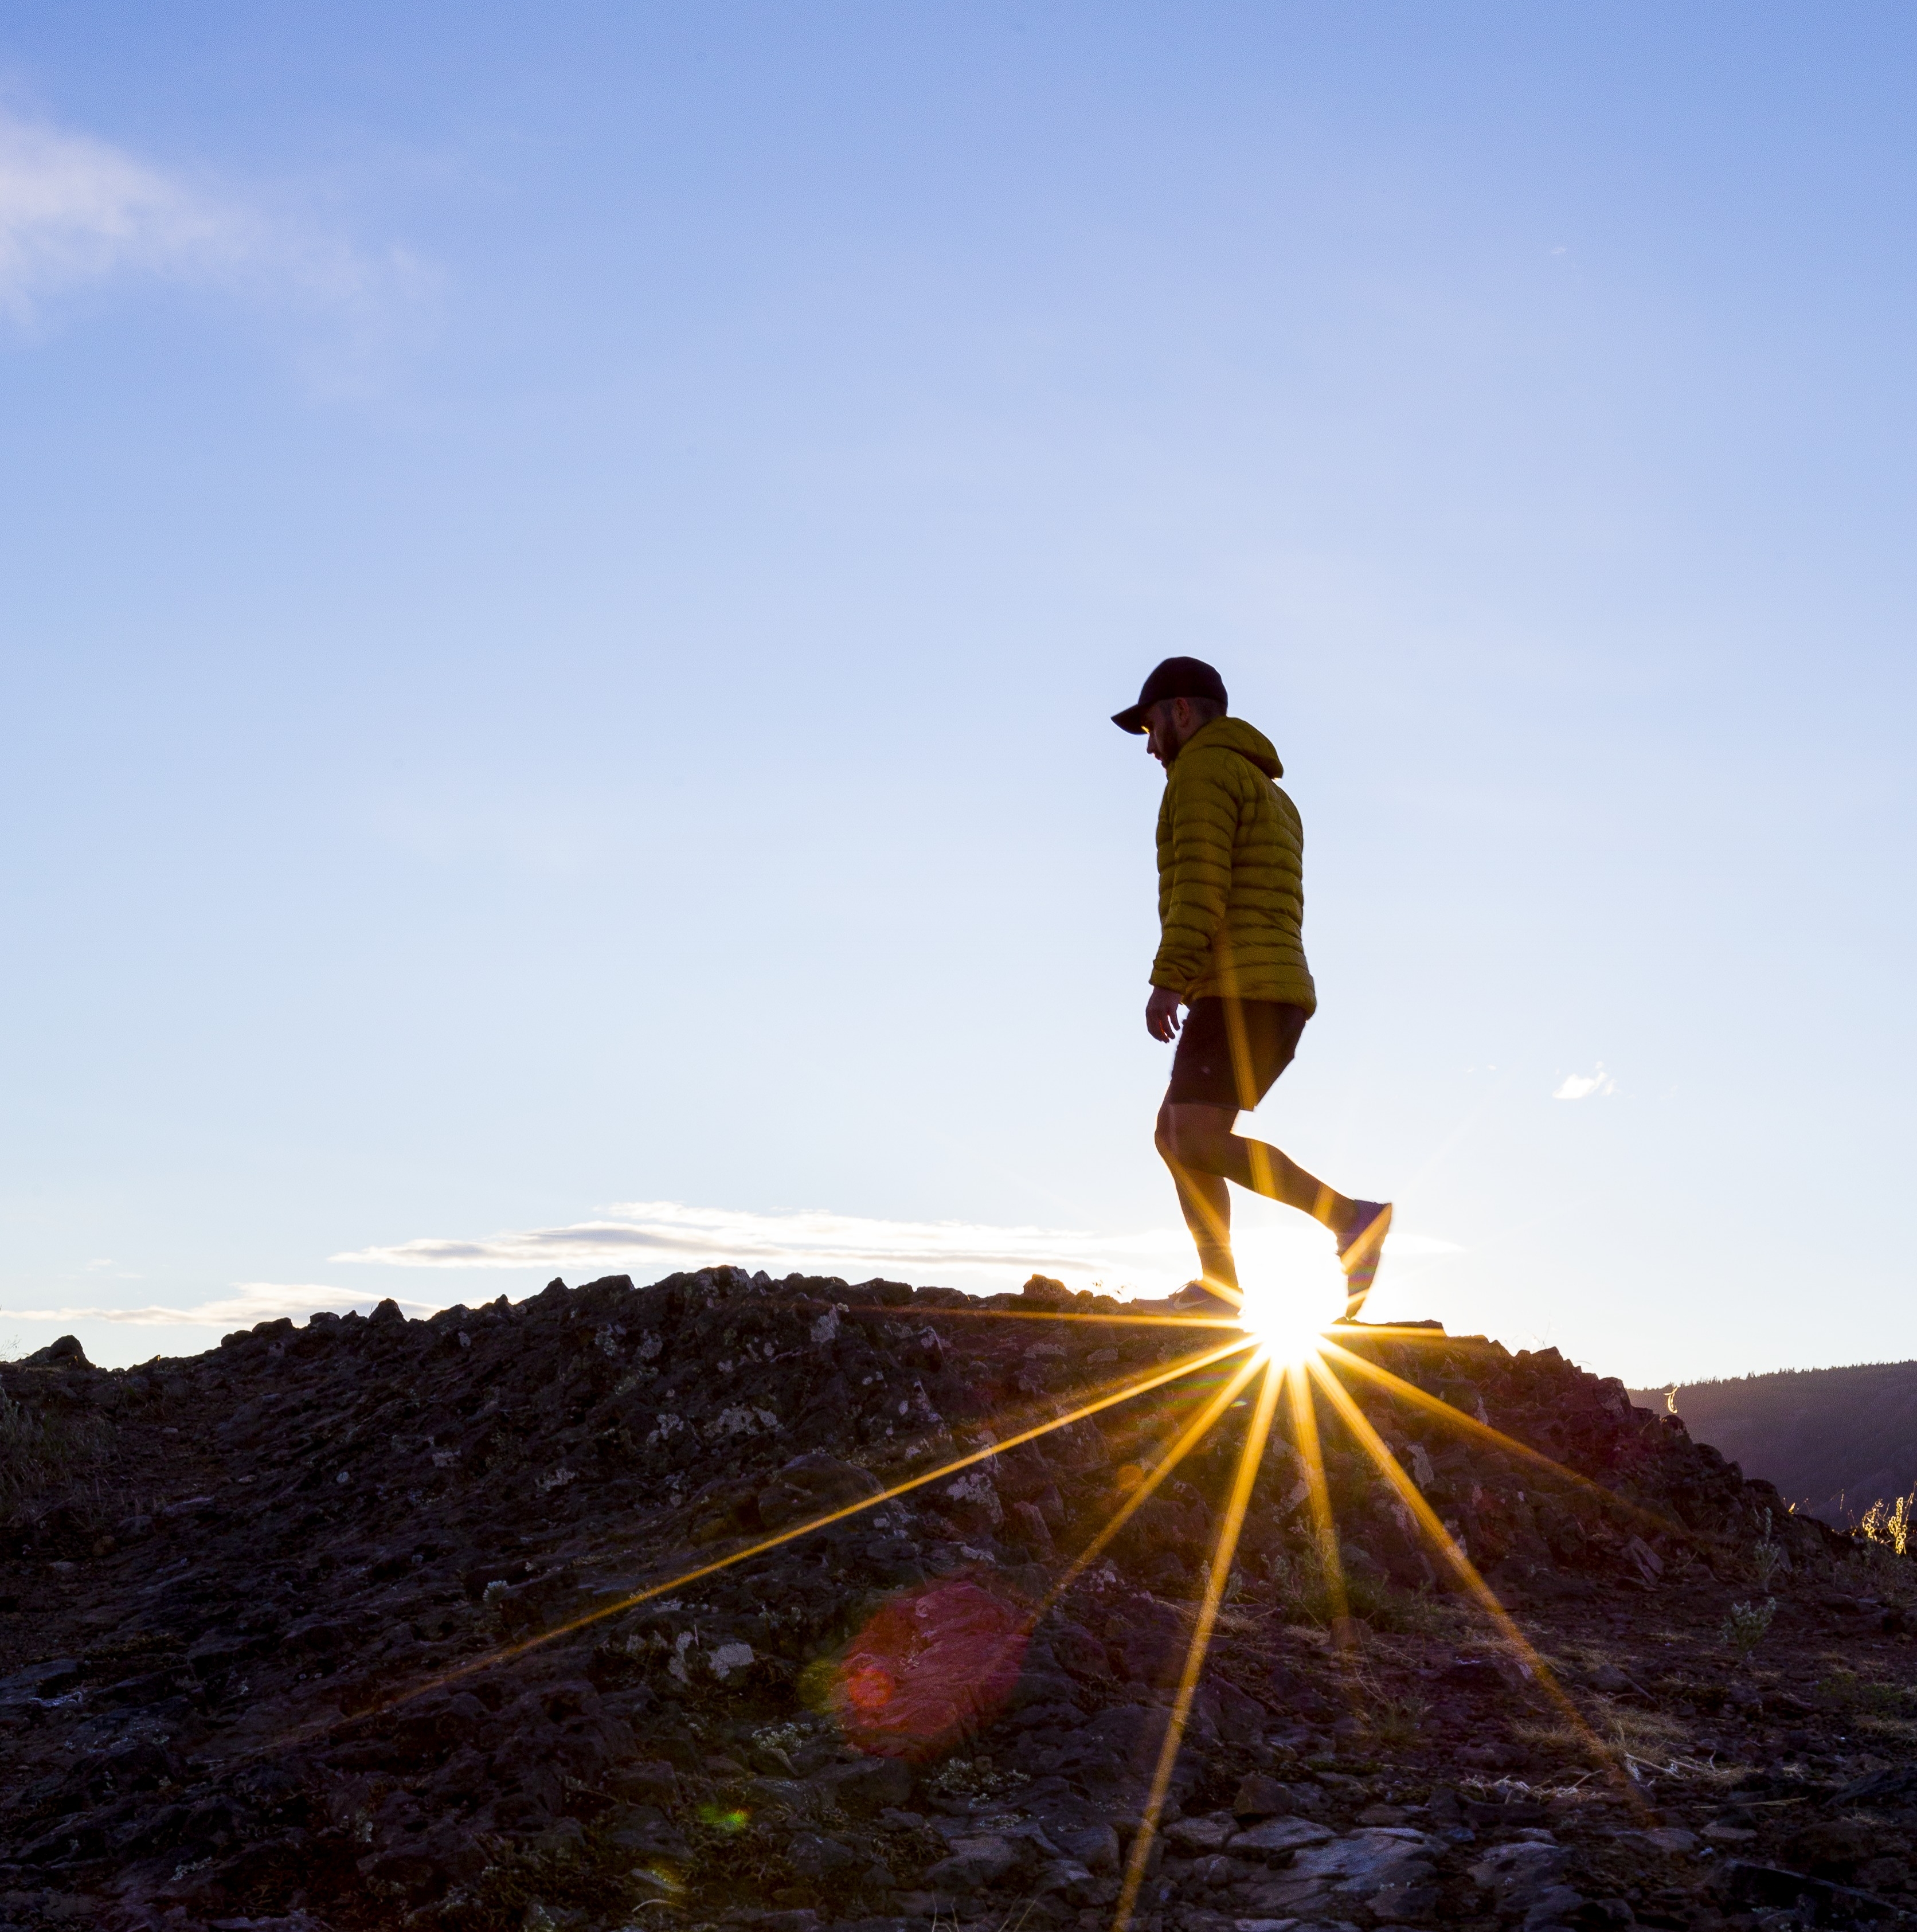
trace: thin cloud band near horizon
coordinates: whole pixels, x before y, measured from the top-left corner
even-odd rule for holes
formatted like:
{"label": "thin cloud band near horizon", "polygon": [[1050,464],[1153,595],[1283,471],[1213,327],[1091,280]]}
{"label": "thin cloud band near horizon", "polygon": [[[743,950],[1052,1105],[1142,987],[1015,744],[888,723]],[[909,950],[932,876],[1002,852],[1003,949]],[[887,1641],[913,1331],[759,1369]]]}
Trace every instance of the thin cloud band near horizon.
{"label": "thin cloud band near horizon", "polygon": [[668,1201],[615,1204],[607,1218],[552,1228],[502,1232],[483,1238],[430,1238],[355,1250],[328,1257],[333,1263],[430,1268],[497,1269],[656,1255],[664,1259],[730,1259],[746,1264],[789,1264],[785,1270],[830,1262],[859,1267],[1072,1272],[1142,1270],[1155,1277],[1177,1262],[1186,1238],[1181,1231],[1158,1229],[1115,1237],[1035,1226],[1004,1227],[956,1222],[920,1222],[843,1215],[820,1209],[774,1214],[692,1208]]}
{"label": "thin cloud band near horizon", "polygon": [[[428,1238],[351,1250],[328,1257],[334,1263],[431,1268],[503,1268],[651,1254],[674,1258],[698,1257],[758,1263],[842,1262],[856,1266],[1036,1270],[1082,1276],[1089,1270],[1119,1279],[1138,1273],[1155,1281],[1189,1270],[1189,1237],[1183,1228],[1157,1228],[1118,1235],[1039,1226],[893,1220],[808,1209],[771,1215],[654,1202],[614,1204],[608,1219],[475,1238]],[[1394,1238],[1394,1251],[1407,1258],[1460,1252],[1456,1244],[1408,1232]]]}
{"label": "thin cloud band near horizon", "polygon": [[[795,1273],[861,1280],[887,1274],[926,1286],[941,1281],[983,1293],[1012,1286],[1034,1271],[1128,1298],[1165,1293],[1190,1274],[1190,1238],[1183,1228],[1159,1228],[1117,1235],[1033,1226],[896,1221],[815,1210],[771,1215],[657,1202],[614,1204],[604,1219],[476,1238],[429,1238],[346,1251],[328,1258],[335,1264],[448,1271],[555,1270],[587,1263],[626,1272],[653,1258],[662,1272],[730,1263],[780,1277]],[[0,1309],[0,1317],[26,1322],[241,1328],[268,1319],[368,1309],[386,1296],[380,1291],[309,1282],[238,1282],[228,1295],[193,1305]],[[1324,1239],[1303,1224],[1299,1228],[1244,1229],[1240,1260],[1301,1258],[1304,1244]],[[1462,1252],[1457,1244],[1402,1231],[1392,1237],[1394,1256],[1406,1261]],[[457,1302],[393,1295],[406,1313],[427,1316]]]}

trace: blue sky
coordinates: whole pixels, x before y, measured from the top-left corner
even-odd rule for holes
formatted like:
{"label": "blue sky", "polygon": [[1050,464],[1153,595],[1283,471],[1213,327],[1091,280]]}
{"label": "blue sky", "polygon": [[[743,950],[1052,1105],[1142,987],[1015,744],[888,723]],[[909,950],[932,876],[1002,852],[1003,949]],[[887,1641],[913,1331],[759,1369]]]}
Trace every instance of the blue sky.
{"label": "blue sky", "polygon": [[[1281,753],[1307,830],[1307,941],[1322,1004],[1259,1128],[1343,1190],[1401,1204],[1375,1308],[1564,1351],[1634,1381],[1917,1354],[1898,1202],[1907,1198],[1913,472],[1912,20],[1900,8],[890,5],[151,10],[80,4],[13,10],[0,40],[0,1346],[30,1348],[70,1328],[109,1363],[202,1347],[239,1319],[379,1297],[432,1305],[711,1257],[1001,1287],[1034,1265],[1155,1292],[1188,1271],[1149,1131],[1167,1058],[1144,1034],[1158,770],[1105,721],[1162,654],[1207,656]],[[1262,1277],[1306,1300],[1336,1292],[1327,1244],[1260,1205],[1243,1216]]]}

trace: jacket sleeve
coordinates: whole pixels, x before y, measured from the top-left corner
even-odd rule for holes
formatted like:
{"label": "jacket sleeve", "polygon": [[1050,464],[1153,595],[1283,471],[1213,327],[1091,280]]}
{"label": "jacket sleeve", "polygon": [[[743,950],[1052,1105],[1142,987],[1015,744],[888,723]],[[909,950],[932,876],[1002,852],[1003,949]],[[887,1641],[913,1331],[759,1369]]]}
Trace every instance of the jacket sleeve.
{"label": "jacket sleeve", "polygon": [[1238,807],[1222,759],[1200,757],[1184,770],[1176,765],[1168,783],[1160,838],[1161,942],[1150,976],[1153,986],[1182,993],[1212,969],[1214,940],[1223,921],[1230,890]]}

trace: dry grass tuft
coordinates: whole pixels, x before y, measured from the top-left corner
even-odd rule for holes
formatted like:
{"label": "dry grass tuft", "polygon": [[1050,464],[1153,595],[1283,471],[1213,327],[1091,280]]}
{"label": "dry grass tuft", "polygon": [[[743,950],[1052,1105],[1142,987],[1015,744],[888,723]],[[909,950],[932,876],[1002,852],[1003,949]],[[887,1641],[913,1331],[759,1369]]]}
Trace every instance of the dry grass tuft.
{"label": "dry grass tuft", "polygon": [[1912,1504],[1917,1502],[1917,1490],[1887,1503],[1882,1498],[1872,1503],[1856,1526],[1870,1545],[1903,1558],[1907,1556],[1912,1531]]}
{"label": "dry grass tuft", "polygon": [[103,1420],[92,1416],[70,1416],[44,1404],[30,1406],[0,1393],[0,1511],[13,1516],[34,1513],[82,1478],[86,1472],[104,1461],[110,1447],[111,1433]]}

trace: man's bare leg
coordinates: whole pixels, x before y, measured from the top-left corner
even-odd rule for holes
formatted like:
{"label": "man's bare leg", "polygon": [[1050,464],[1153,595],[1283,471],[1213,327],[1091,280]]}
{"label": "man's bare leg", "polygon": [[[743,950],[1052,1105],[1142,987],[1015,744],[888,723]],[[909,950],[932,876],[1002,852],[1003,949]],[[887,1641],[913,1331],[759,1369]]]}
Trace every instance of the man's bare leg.
{"label": "man's bare leg", "polygon": [[1173,1175],[1184,1218],[1198,1252],[1201,1274],[1207,1286],[1221,1293],[1235,1305],[1240,1292],[1230,1237],[1231,1204],[1226,1181],[1212,1175],[1182,1169],[1166,1154]]}
{"label": "man's bare leg", "polygon": [[1336,1234],[1342,1234],[1358,1212],[1356,1203],[1331,1190],[1274,1147],[1234,1133],[1238,1108],[1202,1103],[1166,1102],[1160,1110],[1154,1139],[1175,1180],[1182,1211],[1196,1244],[1205,1278],[1237,1290],[1238,1282],[1230,1246],[1228,1181],[1310,1214]]}

